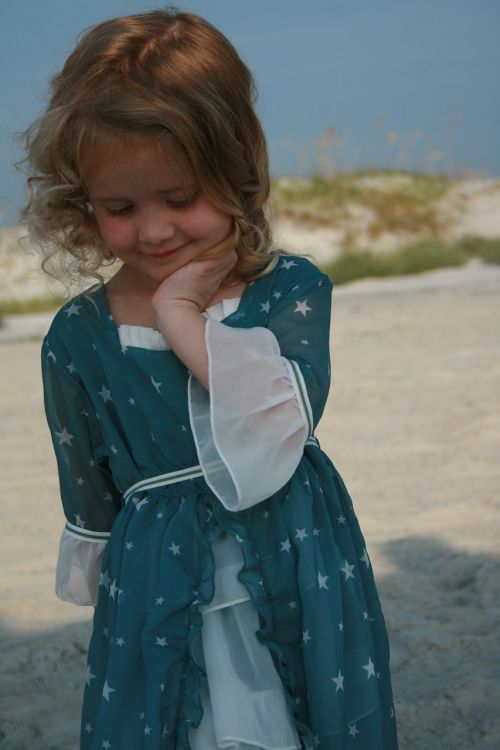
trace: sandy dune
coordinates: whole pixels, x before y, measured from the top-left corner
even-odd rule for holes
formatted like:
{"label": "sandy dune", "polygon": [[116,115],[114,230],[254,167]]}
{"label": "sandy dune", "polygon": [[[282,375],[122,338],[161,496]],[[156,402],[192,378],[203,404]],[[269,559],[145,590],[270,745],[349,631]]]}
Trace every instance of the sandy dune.
{"label": "sandy dune", "polygon": [[[374,565],[391,638],[394,686],[402,750],[499,750],[500,746],[500,466],[500,268],[472,265],[466,268],[397,280],[358,282],[335,291],[332,342],[333,388],[318,436],[350,488]],[[53,594],[53,572],[62,517],[59,505],[55,466],[44,418],[39,370],[39,340],[1,342],[1,514],[3,534],[1,547],[2,673],[0,747],[6,750],[76,750],[86,647],[90,630],[90,612],[58,601]]]}

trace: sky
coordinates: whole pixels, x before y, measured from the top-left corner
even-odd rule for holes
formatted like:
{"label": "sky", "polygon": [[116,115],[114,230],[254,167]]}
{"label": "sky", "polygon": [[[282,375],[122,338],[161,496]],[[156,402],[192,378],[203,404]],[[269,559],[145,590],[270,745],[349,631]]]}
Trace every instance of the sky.
{"label": "sky", "polygon": [[[267,136],[272,175],[306,175],[320,171],[328,175],[372,167],[464,174],[500,175],[500,0],[309,0],[185,0],[178,0],[176,7],[203,15],[230,39],[253,73],[259,90],[257,110]],[[13,225],[25,198],[24,178],[13,165],[24,155],[19,135],[42,112],[48,100],[50,78],[60,69],[82,30],[107,18],[163,7],[161,3],[114,0],[25,0],[18,2],[10,1],[0,7],[0,86],[2,106],[0,113],[0,225]]]}

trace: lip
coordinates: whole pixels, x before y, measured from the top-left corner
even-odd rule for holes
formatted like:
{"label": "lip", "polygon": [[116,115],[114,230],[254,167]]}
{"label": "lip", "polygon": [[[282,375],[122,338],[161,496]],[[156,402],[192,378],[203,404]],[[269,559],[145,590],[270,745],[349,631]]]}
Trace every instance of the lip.
{"label": "lip", "polygon": [[175,253],[184,247],[184,245],[179,246],[179,247],[168,250],[158,253],[143,253],[149,257],[162,258],[166,257],[174,253]]}

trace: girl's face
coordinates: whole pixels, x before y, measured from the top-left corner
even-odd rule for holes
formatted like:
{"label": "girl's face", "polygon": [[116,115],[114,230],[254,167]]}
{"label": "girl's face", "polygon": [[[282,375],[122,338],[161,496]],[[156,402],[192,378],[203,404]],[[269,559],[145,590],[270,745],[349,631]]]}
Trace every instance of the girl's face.
{"label": "girl's face", "polygon": [[187,158],[179,147],[166,138],[160,141],[150,137],[132,135],[124,137],[100,137],[83,157],[83,175],[100,234],[110,251],[141,276],[141,280],[158,284],[182,266],[197,258],[226,238],[232,227],[232,219],[215,206],[202,192]]}

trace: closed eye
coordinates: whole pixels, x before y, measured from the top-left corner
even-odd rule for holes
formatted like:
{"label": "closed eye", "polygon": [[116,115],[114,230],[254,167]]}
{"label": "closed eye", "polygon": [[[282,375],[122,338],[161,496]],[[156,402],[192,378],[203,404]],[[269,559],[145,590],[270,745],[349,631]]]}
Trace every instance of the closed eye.
{"label": "closed eye", "polygon": [[134,206],[130,205],[122,208],[117,209],[113,209],[105,206],[105,211],[109,216],[114,217],[124,216],[132,212]]}

